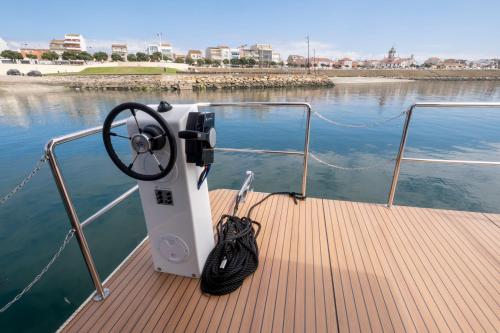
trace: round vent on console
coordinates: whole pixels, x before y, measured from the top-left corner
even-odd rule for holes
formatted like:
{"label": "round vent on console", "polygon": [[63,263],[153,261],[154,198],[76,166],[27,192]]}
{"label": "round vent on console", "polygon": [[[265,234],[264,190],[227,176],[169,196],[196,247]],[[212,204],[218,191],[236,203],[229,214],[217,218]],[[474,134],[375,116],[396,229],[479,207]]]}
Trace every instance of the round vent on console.
{"label": "round vent on console", "polygon": [[185,241],[181,238],[173,234],[167,234],[162,236],[160,240],[159,249],[161,255],[165,259],[173,263],[180,263],[186,260],[189,255],[189,249]]}

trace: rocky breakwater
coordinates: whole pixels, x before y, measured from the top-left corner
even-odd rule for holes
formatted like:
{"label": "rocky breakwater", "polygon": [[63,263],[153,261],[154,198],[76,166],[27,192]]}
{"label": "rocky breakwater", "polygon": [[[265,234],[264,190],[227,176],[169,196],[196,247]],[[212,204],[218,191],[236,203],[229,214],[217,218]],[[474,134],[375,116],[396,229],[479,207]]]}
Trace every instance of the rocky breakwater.
{"label": "rocky breakwater", "polygon": [[61,85],[75,89],[90,90],[134,90],[157,91],[205,90],[220,89],[251,89],[274,88],[313,87],[334,87],[333,83],[328,77],[324,76],[297,74],[271,75],[239,75],[235,74],[227,75],[194,75],[81,75],[53,76],[44,78],[48,84]]}
{"label": "rocky breakwater", "polygon": [[326,76],[302,75],[286,74],[288,75],[215,75],[193,76],[188,84],[192,86],[192,90],[215,89],[237,89],[260,88],[279,88],[302,87],[333,87],[334,85],[332,81]]}

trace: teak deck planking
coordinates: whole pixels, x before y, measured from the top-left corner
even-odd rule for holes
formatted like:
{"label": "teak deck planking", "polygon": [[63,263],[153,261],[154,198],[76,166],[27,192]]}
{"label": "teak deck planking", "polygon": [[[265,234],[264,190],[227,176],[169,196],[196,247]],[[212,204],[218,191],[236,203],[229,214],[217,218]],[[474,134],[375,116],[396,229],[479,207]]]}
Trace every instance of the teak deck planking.
{"label": "teak deck planking", "polygon": [[[256,209],[252,217],[263,225],[259,236],[260,262],[258,270],[244,282],[242,287],[229,295],[217,297],[201,294],[198,280],[154,272],[147,239],[105,283],[112,293],[104,302],[87,302],[60,328],[64,332],[347,332],[425,332],[499,332],[500,326],[500,215],[397,206],[389,209],[381,205],[311,198],[296,203],[289,196],[274,196]],[[215,190],[210,193],[214,224],[223,213],[232,213],[235,191]],[[243,216],[251,205],[264,197],[266,193],[251,193],[239,213]]]}

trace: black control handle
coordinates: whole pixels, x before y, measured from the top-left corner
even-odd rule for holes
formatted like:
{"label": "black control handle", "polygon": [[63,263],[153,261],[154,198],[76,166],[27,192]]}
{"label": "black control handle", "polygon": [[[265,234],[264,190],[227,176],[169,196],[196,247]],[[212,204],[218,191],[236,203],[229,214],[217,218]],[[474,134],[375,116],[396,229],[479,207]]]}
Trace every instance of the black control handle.
{"label": "black control handle", "polygon": [[209,138],[208,133],[198,131],[190,130],[179,131],[178,136],[179,138],[189,140],[208,141]]}

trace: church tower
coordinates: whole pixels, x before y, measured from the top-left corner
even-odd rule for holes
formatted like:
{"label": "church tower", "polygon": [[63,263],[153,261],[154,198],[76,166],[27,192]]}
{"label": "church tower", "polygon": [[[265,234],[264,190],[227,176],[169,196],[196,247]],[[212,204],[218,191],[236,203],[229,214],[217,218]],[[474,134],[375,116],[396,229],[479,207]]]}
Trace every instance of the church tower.
{"label": "church tower", "polygon": [[396,51],[394,47],[391,47],[391,48],[388,53],[388,59],[392,59],[391,60],[395,58]]}

